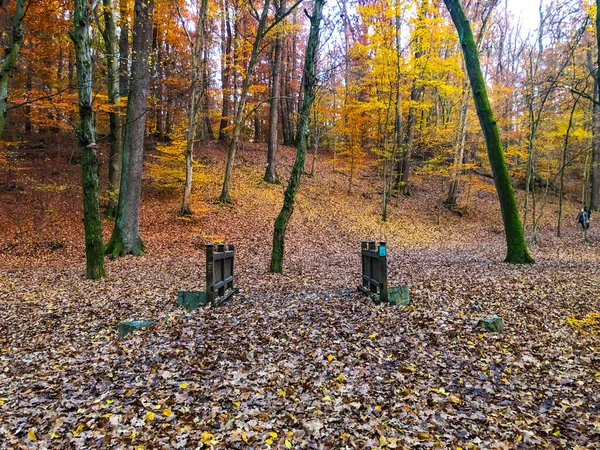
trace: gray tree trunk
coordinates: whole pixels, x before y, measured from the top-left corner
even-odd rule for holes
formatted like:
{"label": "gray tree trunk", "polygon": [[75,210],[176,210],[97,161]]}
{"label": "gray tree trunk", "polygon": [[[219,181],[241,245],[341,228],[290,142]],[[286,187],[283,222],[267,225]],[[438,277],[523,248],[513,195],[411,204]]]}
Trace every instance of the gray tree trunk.
{"label": "gray tree trunk", "polygon": [[139,235],[139,217],[146,116],[150,72],[149,67],[150,52],[152,41],[152,31],[154,0],[135,0],[134,13],[131,78],[127,108],[122,168],[122,173],[116,219],[111,238],[106,249],[106,254],[111,253],[113,257],[131,254],[138,256],[144,254],[144,246]]}
{"label": "gray tree trunk", "polygon": [[[119,75],[120,95],[124,97],[128,95],[129,81],[129,35],[130,33],[128,17],[128,0],[119,0],[120,17],[119,24],[120,29],[119,42]],[[124,128],[122,133],[124,135]]]}

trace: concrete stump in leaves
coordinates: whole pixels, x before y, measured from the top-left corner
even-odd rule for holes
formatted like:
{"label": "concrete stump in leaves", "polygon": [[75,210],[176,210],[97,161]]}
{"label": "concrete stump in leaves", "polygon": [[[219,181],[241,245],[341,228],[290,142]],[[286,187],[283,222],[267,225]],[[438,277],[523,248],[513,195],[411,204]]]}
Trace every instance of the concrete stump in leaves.
{"label": "concrete stump in leaves", "polygon": [[140,321],[128,321],[120,322],[118,326],[118,332],[119,338],[123,338],[134,331],[138,329],[148,327],[154,324],[156,321],[148,320],[142,320]]}
{"label": "concrete stump in leaves", "polygon": [[207,297],[205,291],[186,291],[180,290],[177,294],[177,306],[182,307],[188,310],[194,310],[198,308],[207,304]]}
{"label": "concrete stump in leaves", "polygon": [[478,327],[482,327],[491,332],[500,332],[500,333],[504,331],[504,322],[502,317],[495,315],[492,318],[480,320],[477,324]]}

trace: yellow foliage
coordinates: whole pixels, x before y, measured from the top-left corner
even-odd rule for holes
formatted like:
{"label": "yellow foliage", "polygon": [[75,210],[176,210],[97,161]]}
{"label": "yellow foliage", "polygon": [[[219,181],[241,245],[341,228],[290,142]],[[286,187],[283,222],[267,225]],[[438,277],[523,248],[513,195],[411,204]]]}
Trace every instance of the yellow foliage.
{"label": "yellow foliage", "polygon": [[[148,175],[157,185],[166,190],[174,190],[183,189],[183,184],[185,180],[185,160],[186,140],[183,136],[183,131],[179,130],[173,137],[171,142],[157,144],[156,149],[159,153],[148,166]],[[194,162],[193,182],[194,184],[206,181],[206,173],[199,171],[206,168],[204,165]]]}
{"label": "yellow foliage", "polygon": [[582,333],[583,332],[595,335],[600,333],[600,313],[593,312],[588,314],[581,319],[577,319],[575,316],[567,318],[567,322],[572,326],[579,329]]}

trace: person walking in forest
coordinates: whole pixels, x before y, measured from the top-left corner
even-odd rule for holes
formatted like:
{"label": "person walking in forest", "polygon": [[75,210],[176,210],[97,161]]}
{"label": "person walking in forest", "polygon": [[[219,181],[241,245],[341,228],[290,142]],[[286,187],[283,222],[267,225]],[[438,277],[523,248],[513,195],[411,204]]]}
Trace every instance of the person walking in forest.
{"label": "person walking in forest", "polygon": [[582,230],[585,231],[589,228],[589,218],[588,213],[586,210],[586,208],[582,208],[577,217],[577,219],[578,223],[582,226]]}

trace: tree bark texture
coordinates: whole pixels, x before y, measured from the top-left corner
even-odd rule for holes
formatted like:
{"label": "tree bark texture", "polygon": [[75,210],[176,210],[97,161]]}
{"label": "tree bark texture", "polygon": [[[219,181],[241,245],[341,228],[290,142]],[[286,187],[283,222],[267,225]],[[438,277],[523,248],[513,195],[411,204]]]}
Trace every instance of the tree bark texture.
{"label": "tree bark texture", "polygon": [[106,253],[111,253],[113,257],[131,254],[138,256],[144,254],[144,247],[139,235],[139,217],[146,117],[150,73],[149,60],[152,41],[152,28],[154,0],[135,0],[133,33],[131,79],[127,108],[121,179],[116,219],[111,238],[106,249]]}
{"label": "tree bark texture", "polygon": [[90,30],[91,26],[91,6],[88,0],[75,0],[74,15],[73,14],[74,27],[71,33],[71,38],[74,44],[76,60],[80,121],[77,129],[81,158],[83,201],[83,216],[85,237],[86,271],[87,278],[95,280],[105,276],[104,261],[104,253],[98,195],[98,162],[95,148],[96,144],[92,103],[92,66]]}

